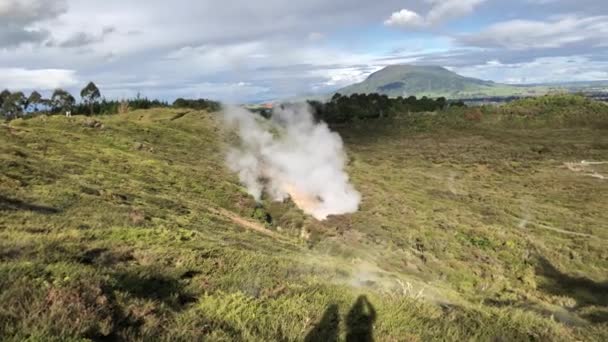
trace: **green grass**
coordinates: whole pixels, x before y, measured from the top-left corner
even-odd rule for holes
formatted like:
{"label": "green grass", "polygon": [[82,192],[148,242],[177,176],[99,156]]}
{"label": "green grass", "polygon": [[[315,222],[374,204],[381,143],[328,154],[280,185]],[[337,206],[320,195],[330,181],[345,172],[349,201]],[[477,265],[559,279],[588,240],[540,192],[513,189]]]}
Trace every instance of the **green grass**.
{"label": "green grass", "polygon": [[[363,198],[360,212],[319,222],[305,216],[290,203],[256,205],[224,165],[223,150],[231,136],[222,130],[214,113],[164,109],[97,118],[104,128],[90,128],[86,118],[45,117],[13,121],[0,127],[0,341],[129,340],[296,341],[371,335],[378,341],[477,340],[599,341],[608,339],[608,212],[606,208],[607,181],[589,176],[592,171],[608,175],[603,165],[584,166],[595,170],[572,171],[564,163],[586,161],[608,161],[607,107],[575,97],[555,97],[519,102],[497,109],[487,107],[470,116],[471,109],[366,122],[341,130],[349,154],[348,172]],[[255,232],[234,217],[275,232],[268,235]]]}

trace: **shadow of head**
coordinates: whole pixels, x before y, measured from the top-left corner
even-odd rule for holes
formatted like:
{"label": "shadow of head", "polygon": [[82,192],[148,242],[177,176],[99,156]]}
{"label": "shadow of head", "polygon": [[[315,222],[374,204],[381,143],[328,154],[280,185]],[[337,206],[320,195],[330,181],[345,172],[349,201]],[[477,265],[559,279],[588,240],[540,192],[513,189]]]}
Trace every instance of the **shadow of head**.
{"label": "shadow of head", "polygon": [[54,214],[61,212],[58,209],[46,206],[32,204],[16,199],[9,198],[4,196],[0,195],[0,211],[17,211],[21,210],[26,211],[31,211],[37,213],[49,215]]}
{"label": "shadow of head", "polygon": [[552,295],[569,297],[575,300],[577,309],[595,307],[593,308],[604,307],[602,309],[583,316],[593,322],[608,322],[607,308],[608,304],[608,281],[598,282],[585,277],[572,276],[561,271],[546,259],[542,257],[538,257],[536,269],[536,274],[542,278],[539,284],[539,289]]}
{"label": "shadow of head", "polygon": [[148,269],[144,270],[140,273],[134,272],[120,272],[115,274],[116,285],[115,289],[126,292],[130,295],[137,298],[160,301],[173,308],[179,310],[183,309],[187,305],[196,301],[196,298],[186,291],[182,283],[177,279],[165,276]]}
{"label": "shadow of head", "polygon": [[330,304],[325,311],[321,319],[317,325],[311,330],[305,338],[305,342],[325,341],[330,342],[338,341],[340,319],[339,314],[339,310],[338,305],[334,304]]}
{"label": "shadow of head", "polygon": [[545,279],[541,285],[541,289],[555,295],[564,295],[575,299],[579,305],[595,305],[608,306],[608,282],[596,282],[590,279],[583,277],[578,277],[572,276],[561,271],[554,266],[545,258],[539,257],[536,269],[536,273]]}
{"label": "shadow of head", "polygon": [[[351,342],[373,342],[373,325],[376,320],[376,312],[373,306],[368,300],[366,296],[360,296],[353,305],[346,317],[346,341]],[[340,320],[339,307],[335,304],[331,304],[326,309],[321,319],[308,334],[305,338],[305,342],[314,342],[318,341],[329,342],[334,342],[339,340],[340,330]]]}
{"label": "shadow of head", "polygon": [[369,342],[373,341],[373,325],[376,320],[376,312],[374,307],[368,300],[366,296],[360,296],[355,303],[349,312],[346,319],[347,330],[346,341]]}

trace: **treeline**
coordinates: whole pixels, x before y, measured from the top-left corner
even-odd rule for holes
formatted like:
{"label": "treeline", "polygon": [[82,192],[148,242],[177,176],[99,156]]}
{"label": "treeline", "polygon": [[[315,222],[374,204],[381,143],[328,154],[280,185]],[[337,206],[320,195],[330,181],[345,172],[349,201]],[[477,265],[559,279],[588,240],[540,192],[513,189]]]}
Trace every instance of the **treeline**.
{"label": "treeline", "polygon": [[156,100],[152,100],[138,95],[136,98],[123,100],[108,100],[102,97],[100,90],[93,82],[89,82],[80,92],[81,102],[77,102],[75,97],[67,91],[63,89],[58,89],[54,90],[50,98],[43,98],[39,91],[33,91],[28,97],[22,92],[12,92],[5,90],[0,93],[0,116],[10,120],[18,117],[33,116],[40,114],[52,115],[69,113],[73,115],[93,115],[98,114],[103,115],[123,113],[130,110],[147,109],[158,107],[166,107],[170,105],[166,102]]}
{"label": "treeline", "polygon": [[[145,97],[138,97],[117,101],[119,100],[106,100],[105,98],[92,104],[80,103],[74,107],[72,111],[74,115],[108,115],[125,113],[132,110],[168,107],[169,103],[153,99],[149,99]],[[51,114],[57,114],[56,112]]]}
{"label": "treeline", "polygon": [[[4,118],[9,120],[21,117],[33,116],[41,114],[50,115],[64,114],[69,113],[73,115],[107,115],[124,113],[133,110],[146,109],[171,106],[167,102],[140,96],[139,93],[134,99],[116,100],[108,100],[104,98],[95,83],[90,82],[80,92],[81,101],[77,102],[75,97],[64,89],[55,89],[50,98],[45,98],[37,91],[33,91],[28,97],[22,92],[11,92],[7,90],[0,92],[0,118]],[[218,111],[221,103],[204,99],[191,100],[179,98],[171,105],[177,108],[187,108],[198,110]]]}
{"label": "treeline", "polygon": [[444,109],[450,106],[458,106],[463,107],[466,105],[462,101],[452,102],[443,97],[435,99],[424,97],[419,99],[414,96],[391,98],[387,96],[374,93],[370,94],[353,94],[349,96],[345,96],[338,93],[333,96],[330,101],[325,103],[317,101],[308,101],[318,119],[333,124],[347,123],[358,120],[367,120],[393,116],[398,113],[430,112]]}
{"label": "treeline", "polygon": [[221,104],[215,101],[204,99],[187,99],[179,98],[174,101],[172,106],[176,108],[185,108],[197,110],[206,110],[212,112],[221,110]]}

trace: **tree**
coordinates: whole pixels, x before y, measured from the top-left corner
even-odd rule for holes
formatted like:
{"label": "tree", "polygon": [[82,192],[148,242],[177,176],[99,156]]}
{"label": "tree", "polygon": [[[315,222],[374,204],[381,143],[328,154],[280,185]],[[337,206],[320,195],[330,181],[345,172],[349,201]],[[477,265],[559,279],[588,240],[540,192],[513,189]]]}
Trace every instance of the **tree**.
{"label": "tree", "polygon": [[44,112],[48,112],[52,111],[52,103],[50,99],[42,98],[40,101],[40,105],[44,108]]}
{"label": "tree", "polygon": [[42,97],[40,93],[36,91],[33,91],[30,95],[27,100],[26,110],[30,108],[30,106],[32,106],[34,111],[38,112],[38,105],[42,104]]}
{"label": "tree", "polygon": [[447,99],[444,97],[440,97],[436,99],[436,102],[438,109],[442,110],[446,108],[447,106]]}
{"label": "tree", "polygon": [[4,103],[8,98],[11,94],[9,90],[7,88],[0,93],[0,116],[4,116],[8,118],[8,116],[5,112],[3,106]]}
{"label": "tree", "polygon": [[189,102],[186,100],[182,98],[178,98],[173,102],[172,106],[178,108],[185,108],[189,106]]}
{"label": "tree", "polygon": [[343,96],[339,93],[337,93],[333,95],[331,99],[331,102],[335,102],[334,103],[338,101]]}
{"label": "tree", "polygon": [[25,95],[21,92],[17,92],[11,94],[3,100],[2,107],[2,112],[4,116],[10,119],[15,118],[23,114],[24,109],[26,101]]}
{"label": "tree", "polygon": [[3,101],[11,95],[10,91],[7,88],[0,93],[0,106],[3,102]]}
{"label": "tree", "polygon": [[68,92],[62,89],[56,89],[53,93],[51,99],[51,106],[54,112],[56,113],[71,110],[75,103],[75,98]]}
{"label": "tree", "polygon": [[88,105],[90,110],[90,114],[93,115],[94,109],[94,104],[98,101],[101,96],[101,94],[98,88],[93,82],[89,82],[86,87],[82,89],[80,94],[84,102]]}

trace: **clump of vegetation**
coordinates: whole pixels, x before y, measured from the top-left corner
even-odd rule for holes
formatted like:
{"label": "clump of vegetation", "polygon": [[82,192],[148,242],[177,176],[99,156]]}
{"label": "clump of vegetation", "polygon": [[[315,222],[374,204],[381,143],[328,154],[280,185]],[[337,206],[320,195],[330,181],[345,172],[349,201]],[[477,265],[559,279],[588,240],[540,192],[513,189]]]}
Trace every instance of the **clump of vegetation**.
{"label": "clump of vegetation", "polygon": [[463,103],[459,101],[453,102],[449,102],[443,97],[432,99],[425,97],[418,99],[415,96],[390,98],[388,96],[375,93],[367,94],[353,94],[349,96],[344,96],[338,93],[334,95],[330,101],[326,103],[315,101],[308,101],[317,118],[331,124],[343,124],[358,120],[366,120],[391,117],[398,113],[410,113],[431,112],[444,109],[450,106],[463,107]]}
{"label": "clump of vegetation", "polygon": [[197,110],[205,110],[214,112],[220,110],[221,106],[219,102],[214,101],[205,99],[194,99],[196,100],[179,98],[173,102],[173,108],[185,108]]}
{"label": "clump of vegetation", "polygon": [[593,126],[599,128],[607,128],[608,105],[599,101],[595,101],[581,95],[563,94],[565,95],[557,95],[529,98],[516,101],[499,108],[497,112],[501,121],[508,122],[515,125],[525,122],[529,125],[534,123],[538,126],[554,126],[572,127]]}

